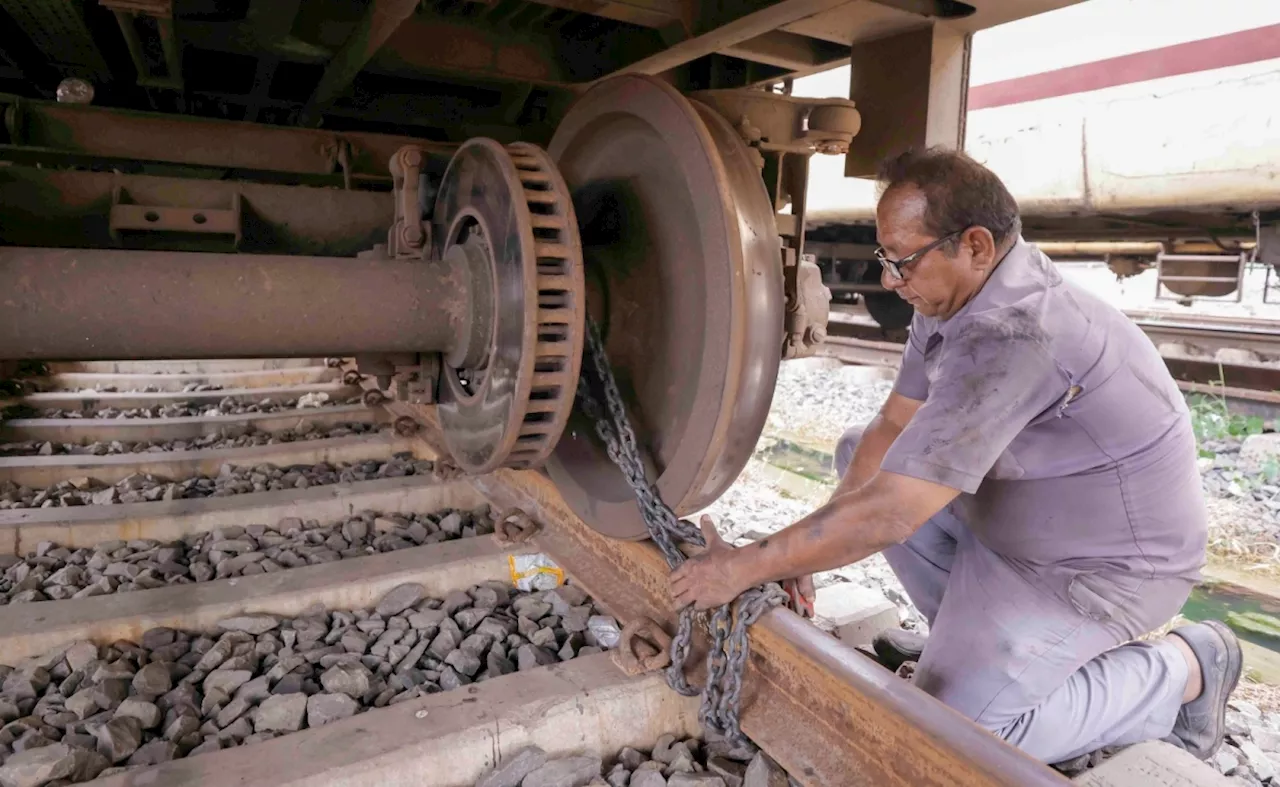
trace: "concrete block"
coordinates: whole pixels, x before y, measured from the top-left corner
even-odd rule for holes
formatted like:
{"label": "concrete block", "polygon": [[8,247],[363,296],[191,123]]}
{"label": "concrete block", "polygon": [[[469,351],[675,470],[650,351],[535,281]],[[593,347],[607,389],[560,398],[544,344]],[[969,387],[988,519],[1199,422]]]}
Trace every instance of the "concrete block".
{"label": "concrete block", "polygon": [[1073,779],[1073,783],[1087,787],[1139,787],[1143,785],[1158,785],[1162,787],[1234,787],[1235,782],[1220,774],[1210,765],[1179,748],[1161,741],[1148,741],[1126,748],[1097,767],[1087,771]]}
{"label": "concrete block", "polygon": [[815,604],[815,617],[830,624],[838,638],[852,646],[868,645],[879,631],[899,626],[899,612],[897,606],[886,598],[880,591],[866,588],[850,583],[840,583],[818,589]]}

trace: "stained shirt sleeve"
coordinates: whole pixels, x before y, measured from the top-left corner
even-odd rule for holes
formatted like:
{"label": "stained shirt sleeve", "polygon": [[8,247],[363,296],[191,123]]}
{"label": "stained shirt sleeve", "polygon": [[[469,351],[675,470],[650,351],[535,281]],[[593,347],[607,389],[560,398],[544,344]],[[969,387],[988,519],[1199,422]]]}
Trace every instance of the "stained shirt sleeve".
{"label": "stained shirt sleeve", "polygon": [[980,317],[959,328],[944,343],[928,397],[887,452],[881,466],[883,470],[945,485],[966,493],[975,493],[981,482],[1013,440],[1033,419],[1062,400],[1070,386],[1067,378],[1037,336],[1013,332],[1000,321]]}
{"label": "stained shirt sleeve", "polygon": [[925,401],[929,393],[929,383],[924,364],[924,348],[926,340],[926,330],[919,315],[915,315],[912,320],[911,327],[893,389],[895,393],[913,400]]}

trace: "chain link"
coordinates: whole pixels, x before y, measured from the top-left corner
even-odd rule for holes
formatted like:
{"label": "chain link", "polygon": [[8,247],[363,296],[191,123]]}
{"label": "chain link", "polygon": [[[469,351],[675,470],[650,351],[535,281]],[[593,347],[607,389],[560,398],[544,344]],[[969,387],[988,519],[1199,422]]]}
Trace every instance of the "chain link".
{"label": "chain link", "polygon": [[[700,530],[691,522],[677,518],[647,478],[643,461],[596,324],[588,317],[582,372],[577,389],[578,404],[595,426],[611,460],[619,467],[633,491],[650,536],[673,570],[686,559],[678,544],[683,543],[706,546]],[[743,671],[750,648],[748,629],[765,611],[785,601],[787,596],[776,583],[746,590],[737,599],[714,610],[710,618],[711,647],[707,659],[707,682],[703,690],[699,719],[706,730],[737,743],[745,742],[739,719]],[[665,675],[670,686],[684,696],[695,696],[701,691],[688,683],[684,669],[691,647],[695,613],[692,604],[681,609],[677,631],[671,645],[671,663]]]}

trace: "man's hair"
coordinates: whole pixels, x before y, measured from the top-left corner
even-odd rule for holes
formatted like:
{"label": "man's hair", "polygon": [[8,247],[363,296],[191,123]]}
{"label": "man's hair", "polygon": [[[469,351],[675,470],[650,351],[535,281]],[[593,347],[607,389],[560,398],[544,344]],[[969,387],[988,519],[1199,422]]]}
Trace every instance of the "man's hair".
{"label": "man's hair", "polygon": [[927,200],[923,221],[925,231],[937,238],[975,226],[985,227],[991,232],[998,247],[1021,233],[1021,223],[1016,201],[996,174],[961,151],[937,147],[921,150],[910,150],[884,161],[877,175],[878,189],[881,196],[891,189],[906,185],[917,187]]}

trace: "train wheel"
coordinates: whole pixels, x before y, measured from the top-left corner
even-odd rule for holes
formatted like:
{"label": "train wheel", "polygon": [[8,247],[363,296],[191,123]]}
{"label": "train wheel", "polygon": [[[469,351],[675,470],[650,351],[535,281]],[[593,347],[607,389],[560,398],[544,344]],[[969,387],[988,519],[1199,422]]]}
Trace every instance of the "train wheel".
{"label": "train wheel", "polygon": [[[603,81],[580,97],[564,118],[548,147],[571,191],[580,228],[587,279],[587,310],[599,325],[651,481],[678,516],[693,513],[716,499],[733,481],[751,456],[767,416],[781,356],[784,304],[781,260],[770,199],[746,145],[726,120],[657,79],[629,74]],[[575,513],[606,535],[630,540],[648,537],[635,496],[585,418],[576,412],[545,469]]]}

